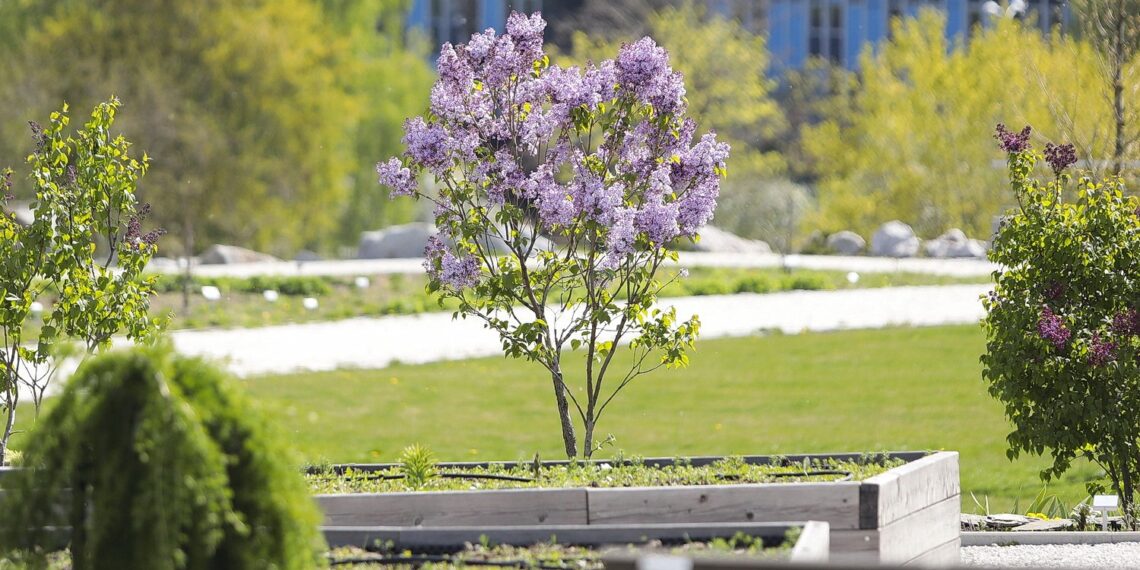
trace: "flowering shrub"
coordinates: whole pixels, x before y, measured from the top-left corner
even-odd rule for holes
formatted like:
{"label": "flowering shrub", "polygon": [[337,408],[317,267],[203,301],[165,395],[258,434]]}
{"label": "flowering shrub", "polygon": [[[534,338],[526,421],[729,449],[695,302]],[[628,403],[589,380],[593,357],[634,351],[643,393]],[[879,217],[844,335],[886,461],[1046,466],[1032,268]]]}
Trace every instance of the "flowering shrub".
{"label": "flowering shrub", "polygon": [[[443,45],[438,63],[439,79],[432,89],[430,115],[405,122],[405,155],[377,165],[381,183],[392,187],[392,196],[413,196],[434,201],[439,236],[431,240],[424,255],[431,289],[460,302],[459,314],[478,318],[500,335],[506,355],[538,361],[550,373],[567,456],[592,455],[594,428],[613,396],[638,376],[662,365],[681,366],[699,331],[697,317],[679,323],[674,311],[651,308],[663,284],[654,278],[662,263],[676,256],[664,246],[676,238],[697,238],[697,230],[712,217],[729,148],[710,133],[695,139],[696,124],[687,117],[682,77],[670,69],[667,52],[648,37],[622,47],[616,58],[581,68],[552,66],[542,48],[543,19],[512,12],[502,36],[490,30],[473,36],[466,45]],[[566,348],[585,350],[584,389],[568,389],[561,358]],[[633,353],[632,367],[612,380],[614,346],[627,341]],[[438,195],[422,193],[417,182],[424,172],[435,180]],[[583,425],[585,440],[579,449],[570,411],[571,404]]]}
{"label": "flowering shrub", "polygon": [[[124,334],[134,342],[151,338],[161,325],[148,315],[154,277],[144,275],[142,271],[154,253],[163,230],[142,231],[142,223],[150,207],[136,204],[135,191],[147,167],[147,157],[138,160],[129,155],[130,142],[111,133],[119,101],[114,99],[96,106],[87,122],[72,135],[66,131],[70,121],[67,107],[52,113],[46,126],[30,122],[36,149],[27,158],[34,219],[27,227],[20,224],[10,214],[0,213],[0,326],[3,330],[3,342],[0,346],[0,408],[5,418],[0,434],[0,458],[12,434],[21,391],[30,396],[37,411],[56,367],[49,365],[57,344],[78,340],[89,353],[108,346],[113,335]],[[54,302],[37,331],[29,326],[38,297],[47,295],[56,291]],[[11,170],[4,170],[0,186],[2,201],[11,198]]]}
{"label": "flowering shrub", "polygon": [[[1042,454],[1049,449],[1054,464],[1040,474],[1045,480],[1062,475],[1079,456],[1101,466],[1126,507],[1132,504],[1138,475],[1140,424],[1140,277],[1140,201],[1124,194],[1123,183],[1117,177],[1098,181],[1085,175],[1074,181],[1066,170],[1077,161],[1072,145],[1046,145],[1044,157],[1031,148],[1028,129],[1013,134],[999,124],[996,138],[1007,153],[1010,177],[1020,208],[1004,220],[989,255],[1004,268],[996,274],[995,291],[985,300],[987,349],[981,360],[990,393],[1003,402],[1015,429],[1008,437],[1010,459],[1022,453]],[[1033,177],[1034,169],[1043,158],[1051,168],[1053,176],[1044,183]],[[1102,490],[1103,484],[1090,485],[1090,493]]]}

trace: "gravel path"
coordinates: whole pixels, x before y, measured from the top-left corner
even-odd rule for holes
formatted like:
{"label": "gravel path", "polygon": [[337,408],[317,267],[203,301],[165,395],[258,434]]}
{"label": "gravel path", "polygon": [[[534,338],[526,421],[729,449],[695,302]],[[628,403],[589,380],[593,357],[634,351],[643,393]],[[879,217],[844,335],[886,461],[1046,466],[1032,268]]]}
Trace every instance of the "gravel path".
{"label": "gravel path", "polygon": [[[226,360],[233,371],[242,376],[306,370],[321,371],[342,367],[381,368],[393,362],[418,363],[502,354],[497,336],[472,319],[452,320],[450,313],[431,313],[420,315],[377,318],[360,318],[333,322],[276,326],[252,329],[180,331],[171,334],[178,351]],[[702,321],[701,338],[751,335],[768,330],[779,330],[786,333],[907,325],[918,326],[977,322],[984,314],[979,298],[991,288],[987,284],[924,287],[905,287],[835,291],[800,291],[761,295],[747,294],[663,299],[662,304],[676,306],[680,319],[697,313]]]}
{"label": "gravel path", "polygon": [[1001,568],[1038,568],[1113,569],[1140,568],[1140,543],[1125,543],[1081,545],[985,546],[965,547],[961,549],[962,564],[966,566]]}

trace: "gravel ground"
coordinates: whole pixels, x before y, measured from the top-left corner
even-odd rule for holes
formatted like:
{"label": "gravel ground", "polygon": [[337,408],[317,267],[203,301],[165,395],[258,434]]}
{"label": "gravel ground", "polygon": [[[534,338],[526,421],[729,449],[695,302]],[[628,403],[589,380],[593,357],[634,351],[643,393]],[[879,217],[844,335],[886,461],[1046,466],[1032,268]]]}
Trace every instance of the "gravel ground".
{"label": "gravel ground", "polygon": [[1084,569],[1117,569],[1140,568],[1140,543],[1123,543],[1083,545],[1079,544],[1051,545],[985,546],[965,547],[961,548],[961,558],[963,566],[999,568],[1061,568]]}

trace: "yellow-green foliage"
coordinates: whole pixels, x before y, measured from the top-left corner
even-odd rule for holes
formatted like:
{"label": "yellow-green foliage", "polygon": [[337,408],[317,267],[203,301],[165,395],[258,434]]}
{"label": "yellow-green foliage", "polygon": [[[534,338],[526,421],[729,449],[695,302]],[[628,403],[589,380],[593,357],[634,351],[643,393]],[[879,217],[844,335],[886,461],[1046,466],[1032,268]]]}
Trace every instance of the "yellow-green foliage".
{"label": "yellow-green foliage", "polygon": [[[342,224],[342,210],[356,214],[355,204],[345,204],[351,190],[400,139],[395,135],[407,115],[424,107],[431,73],[423,59],[406,52],[397,38],[375,32],[382,10],[400,10],[395,0],[278,0],[162,2],[147,0],[21,0],[0,3],[0,131],[0,155],[23,156],[30,152],[24,118],[46,115],[48,103],[65,100],[82,108],[115,93],[130,109],[118,127],[155,159],[141,198],[154,204],[156,224],[172,232],[163,246],[177,244],[191,229],[200,248],[215,242],[235,243],[288,256],[301,247],[332,249],[328,241]],[[375,179],[367,176],[367,188],[374,191]]]}
{"label": "yellow-green foliage", "polygon": [[1047,139],[1074,141],[1081,157],[1104,157],[1111,117],[1095,55],[1087,45],[1067,36],[1044,37],[1037,29],[1004,19],[989,29],[979,30],[966,47],[946,43],[944,14],[926,10],[920,17],[893,22],[893,40],[881,45],[877,53],[865,52],[861,59],[862,73],[847,111],[831,115],[823,123],[804,129],[804,148],[817,167],[820,214],[815,224],[828,232],[848,228],[867,236],[882,222],[897,218],[914,225],[919,233],[928,237],[955,226],[974,236],[988,237],[992,219],[1012,204],[1000,166],[1002,157],[991,141],[994,124],[1001,122],[1018,127],[1029,122]]}
{"label": "yellow-green foliage", "polygon": [[167,349],[140,349],[97,357],[80,368],[45,419],[40,421],[26,448],[25,465],[29,468],[6,480],[0,522],[0,552],[38,555],[54,546],[46,526],[70,525],[73,568],[137,568],[158,569],[257,568],[302,569],[319,566],[324,545],[318,530],[320,516],[284,446],[248,402],[219,370],[198,360],[177,357]]}

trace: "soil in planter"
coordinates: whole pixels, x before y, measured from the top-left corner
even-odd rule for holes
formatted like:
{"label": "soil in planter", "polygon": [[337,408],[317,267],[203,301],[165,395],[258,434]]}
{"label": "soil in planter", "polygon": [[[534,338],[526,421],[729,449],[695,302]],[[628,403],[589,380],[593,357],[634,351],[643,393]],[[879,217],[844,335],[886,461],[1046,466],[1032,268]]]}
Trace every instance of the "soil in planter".
{"label": "soil in planter", "polygon": [[782,543],[766,545],[763,539],[738,533],[732,537],[703,542],[689,542],[670,544],[655,541],[639,544],[614,545],[602,548],[552,543],[541,543],[526,547],[482,544],[466,544],[460,550],[446,551],[438,549],[430,551],[399,550],[391,545],[380,545],[371,551],[355,548],[336,548],[328,554],[332,568],[403,570],[419,568],[444,569],[467,567],[481,567],[547,570],[599,570],[603,568],[602,557],[614,555],[641,554],[649,552],[689,556],[757,559],[764,560],[784,559],[798,539],[800,528],[789,530]]}
{"label": "soil in planter", "polygon": [[339,472],[332,469],[314,469],[306,477],[312,491],[318,494],[528,488],[624,487],[809,482],[858,481],[877,475],[903,464],[903,460],[877,458],[873,461],[855,461],[817,460],[789,465],[754,465],[746,463],[741,457],[728,457],[709,465],[694,466],[679,462],[673,465],[658,467],[647,466],[636,460],[556,465],[526,463],[457,469],[441,467],[425,475],[421,470],[410,477],[406,468],[396,465],[369,471],[349,469]]}

